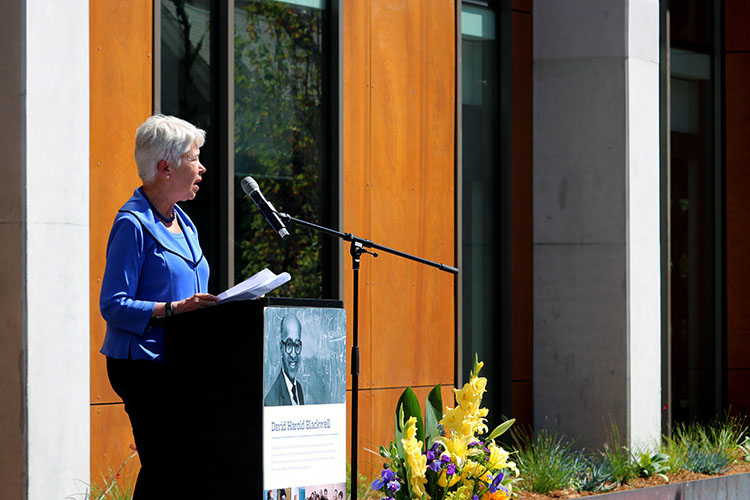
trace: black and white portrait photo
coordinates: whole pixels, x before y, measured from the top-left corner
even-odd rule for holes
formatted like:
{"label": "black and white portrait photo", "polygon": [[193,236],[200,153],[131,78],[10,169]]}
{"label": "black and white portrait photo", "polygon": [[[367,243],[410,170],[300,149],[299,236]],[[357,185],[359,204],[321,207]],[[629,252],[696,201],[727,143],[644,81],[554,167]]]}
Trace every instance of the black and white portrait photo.
{"label": "black and white portrait photo", "polygon": [[337,308],[276,307],[267,309],[265,320],[264,369],[264,407],[275,406],[345,403],[346,337],[346,325],[345,310]]}

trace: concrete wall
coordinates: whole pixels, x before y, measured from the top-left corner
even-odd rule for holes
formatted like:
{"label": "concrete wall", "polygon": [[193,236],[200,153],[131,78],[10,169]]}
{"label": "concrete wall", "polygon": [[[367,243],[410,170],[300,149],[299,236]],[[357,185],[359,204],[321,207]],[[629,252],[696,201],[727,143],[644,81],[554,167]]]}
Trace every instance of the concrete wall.
{"label": "concrete wall", "polygon": [[25,276],[27,373],[26,386],[28,445],[28,499],[36,500],[55,498],[75,489],[74,479],[88,482],[89,478],[89,193],[89,2],[85,0],[58,2],[26,1],[26,87],[24,193],[25,200],[26,262]]}
{"label": "concrete wall", "polygon": [[660,434],[660,337],[659,211],[658,0],[537,0],[534,5],[534,402],[536,428],[555,427],[587,448],[601,448],[612,420],[633,444],[651,444]]}
{"label": "concrete wall", "polygon": [[88,1],[53,2],[12,0],[5,3],[0,24],[0,38],[4,50],[0,83],[0,143],[4,154],[0,190],[0,232],[3,266],[0,275],[0,294],[2,349],[0,364],[0,439],[0,498],[39,499],[61,498],[82,490],[89,480],[88,243],[88,121],[89,117],[88,44]]}
{"label": "concrete wall", "polygon": [[22,0],[4,1],[3,14],[0,18],[0,45],[3,49],[3,56],[0,60],[0,149],[3,153],[0,170],[0,259],[3,264],[0,268],[0,374],[0,489],[0,498],[22,499],[25,491],[25,442],[26,436],[24,402],[24,390],[23,307],[22,292],[23,288],[22,219],[23,204],[21,187],[23,154],[22,141],[23,95],[21,74],[23,37],[22,16]]}

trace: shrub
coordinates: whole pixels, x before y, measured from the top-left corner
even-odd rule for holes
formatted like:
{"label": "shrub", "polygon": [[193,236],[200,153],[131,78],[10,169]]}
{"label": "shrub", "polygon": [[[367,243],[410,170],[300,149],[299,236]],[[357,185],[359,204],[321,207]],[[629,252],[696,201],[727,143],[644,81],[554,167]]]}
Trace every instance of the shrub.
{"label": "shrub", "polygon": [[512,436],[518,450],[517,459],[517,464],[521,472],[521,486],[524,490],[545,494],[551,491],[565,488],[586,469],[586,465],[580,452],[572,451],[572,442],[559,435],[554,431],[548,431],[543,429],[534,436],[529,432],[525,431],[512,432]]}
{"label": "shrub", "polygon": [[579,491],[585,491],[597,493],[603,493],[611,490],[617,485],[612,481],[613,473],[603,457],[587,457],[584,466],[572,483],[573,487]]}

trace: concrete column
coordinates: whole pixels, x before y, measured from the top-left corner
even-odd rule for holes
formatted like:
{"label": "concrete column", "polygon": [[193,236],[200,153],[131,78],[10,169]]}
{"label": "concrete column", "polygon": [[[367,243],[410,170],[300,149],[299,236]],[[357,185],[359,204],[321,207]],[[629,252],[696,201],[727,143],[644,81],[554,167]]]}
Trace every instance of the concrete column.
{"label": "concrete column", "polygon": [[88,0],[59,2],[10,0],[4,4],[0,27],[3,52],[0,82],[0,143],[3,155],[0,189],[0,253],[3,263],[0,269],[0,333],[3,347],[0,351],[0,458],[0,498],[47,500],[82,492],[89,481],[89,234],[88,230],[89,196],[89,83]]}
{"label": "concrete column", "polygon": [[634,446],[652,446],[660,435],[660,389],[659,154],[659,0],[538,0],[534,2],[534,402],[536,428],[555,427],[588,449],[601,449],[612,421]]}

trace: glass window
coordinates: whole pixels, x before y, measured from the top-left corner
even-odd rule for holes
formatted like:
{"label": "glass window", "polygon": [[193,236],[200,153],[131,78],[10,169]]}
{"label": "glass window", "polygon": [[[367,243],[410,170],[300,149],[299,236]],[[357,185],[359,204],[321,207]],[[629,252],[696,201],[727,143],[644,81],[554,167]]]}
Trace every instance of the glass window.
{"label": "glass window", "polygon": [[221,251],[222,236],[220,229],[219,190],[222,178],[217,154],[222,140],[217,133],[217,111],[214,55],[216,47],[212,46],[211,27],[217,16],[211,0],[162,0],[160,7],[160,81],[159,96],[161,103],[159,112],[180,117],[207,131],[207,140],[201,151],[201,161],[208,170],[202,181],[199,195],[194,200],[180,204],[198,227],[201,245],[211,268],[209,291],[216,293],[220,292],[219,271],[226,261]]}
{"label": "glass window", "polygon": [[714,307],[715,277],[719,266],[715,250],[719,229],[714,222],[718,204],[715,193],[716,181],[715,110],[712,17],[713,1],[692,0],[684,3],[670,2],[671,31],[670,70],[670,211],[670,269],[671,299],[670,309],[671,335],[671,408],[673,421],[684,422],[715,417],[721,405],[721,396],[714,389],[721,376],[716,360],[716,339],[723,334],[717,328],[717,312]]}
{"label": "glass window", "polygon": [[[330,160],[330,79],[330,11],[327,0],[237,0],[226,5],[208,0],[162,0],[160,4],[160,64],[159,111],[186,119],[207,131],[207,141],[200,154],[207,171],[196,199],[181,205],[198,226],[202,245],[212,270],[209,291],[216,292],[267,267],[276,272],[288,271],[294,279],[278,293],[300,297],[332,297],[335,293],[331,252],[337,247],[326,238],[303,228],[289,227],[292,237],[283,243],[241,189],[240,180],[250,174],[258,183],[265,196],[279,210],[308,221],[331,227],[332,193],[336,193]],[[234,89],[228,89],[220,75],[227,69]],[[233,21],[233,49],[224,34]],[[233,166],[223,157],[229,149],[234,151]],[[226,137],[230,127],[227,121],[233,120],[234,136]],[[227,119],[221,108],[234,109]],[[232,192],[227,201],[226,188],[231,182]],[[226,103],[233,90],[234,102]],[[234,218],[229,217],[233,201]]]}
{"label": "glass window", "polygon": [[294,277],[284,291],[285,295],[308,297],[323,297],[323,252],[321,238],[327,238],[309,230],[292,227],[293,236],[284,242],[273,232],[254,205],[247,201],[240,187],[240,180],[249,174],[257,181],[262,191],[278,210],[308,221],[325,225],[324,215],[329,183],[324,182],[329,138],[326,110],[326,2],[322,0],[279,1],[275,0],[238,0],[235,4],[234,99],[235,187],[235,280],[240,280],[267,266],[277,272],[285,269]]}
{"label": "glass window", "polygon": [[492,9],[474,5],[463,5],[461,18],[462,40],[461,62],[462,80],[462,263],[461,273],[463,298],[463,341],[463,367],[466,372],[473,366],[475,352],[485,361],[496,356],[493,346],[493,334],[498,331],[497,305],[500,299],[497,284],[497,260],[500,254],[499,233],[493,229],[499,224],[497,194],[499,190],[498,117],[499,65],[495,32],[496,14]]}

